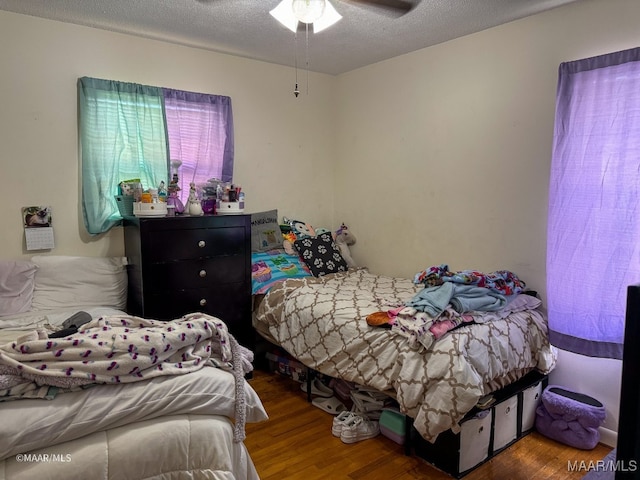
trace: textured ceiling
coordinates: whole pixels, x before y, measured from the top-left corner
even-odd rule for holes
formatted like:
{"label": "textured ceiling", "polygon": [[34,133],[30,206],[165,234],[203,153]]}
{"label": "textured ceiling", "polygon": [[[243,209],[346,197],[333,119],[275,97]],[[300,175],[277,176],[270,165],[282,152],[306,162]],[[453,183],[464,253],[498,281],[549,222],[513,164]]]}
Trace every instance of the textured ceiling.
{"label": "textured ceiling", "polygon": [[305,65],[308,50],[309,70],[335,75],[518,19],[576,1],[572,0],[414,0],[416,7],[404,16],[398,17],[378,8],[358,6],[343,0],[330,0],[343,17],[337,24],[315,35],[309,32],[308,41],[304,31],[299,31],[297,38],[268,14],[281,0],[0,0],[0,9],[8,11],[145,37],[283,65],[294,66],[297,58],[298,65]]}

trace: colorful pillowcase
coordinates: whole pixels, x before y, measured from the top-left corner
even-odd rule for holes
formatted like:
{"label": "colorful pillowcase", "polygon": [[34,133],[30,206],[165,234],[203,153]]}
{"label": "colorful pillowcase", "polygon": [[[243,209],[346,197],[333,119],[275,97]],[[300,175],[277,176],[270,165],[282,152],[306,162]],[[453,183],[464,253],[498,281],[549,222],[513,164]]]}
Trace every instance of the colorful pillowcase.
{"label": "colorful pillowcase", "polygon": [[283,241],[278,220],[278,214],[276,209],[268,211],[251,214],[251,248],[252,252],[263,252],[277,248],[282,248]]}
{"label": "colorful pillowcase", "polygon": [[308,267],[313,275],[317,277],[332,273],[342,272],[348,270],[348,266],[341,254],[333,239],[331,232],[326,232],[314,237],[308,237],[294,241],[294,247],[298,252],[302,260]]}
{"label": "colorful pillowcase", "polygon": [[252,252],[252,294],[264,294],[277,282],[290,278],[300,278],[312,276],[307,266],[302,263],[297,255],[289,255],[281,248],[272,250],[265,252]]}

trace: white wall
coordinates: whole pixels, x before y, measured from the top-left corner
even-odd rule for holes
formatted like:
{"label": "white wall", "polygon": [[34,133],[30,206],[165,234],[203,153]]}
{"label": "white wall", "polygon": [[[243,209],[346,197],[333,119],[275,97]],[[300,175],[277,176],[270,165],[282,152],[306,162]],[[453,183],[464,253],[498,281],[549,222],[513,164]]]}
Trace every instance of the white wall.
{"label": "white wall", "polygon": [[0,91],[4,93],[0,117],[0,177],[2,181],[2,206],[0,210],[0,258],[28,258],[21,221],[21,206],[47,204],[52,206],[56,248],[49,253],[97,256],[124,254],[122,228],[116,228],[107,234],[94,237],[88,235],[81,220],[77,123],[77,78],[87,76],[231,96],[233,102],[236,152],[234,180],[242,185],[247,197],[247,212],[277,208],[280,214],[296,218],[312,218],[318,225],[337,226],[333,220],[333,162],[336,157],[334,143],[325,139],[335,137],[335,77],[309,73],[309,96],[305,88],[297,100],[293,94],[296,73],[290,68],[94,29],[0,11]]}
{"label": "white wall", "polygon": [[[0,12],[0,89],[5,93],[0,118],[0,171],[3,189],[0,237],[3,258],[26,256],[19,207],[43,203],[53,205],[57,254],[111,255],[123,253],[122,231],[90,239],[84,231],[79,212],[76,79],[85,75],[232,96],[236,131],[236,181],[243,185],[252,211],[277,208],[281,214],[311,220],[321,226],[346,222],[359,239],[352,251],[355,259],[378,273],[408,276],[429,265],[447,263],[453,269],[512,270],[545,297],[545,282],[547,197],[558,64],[564,62],[640,45],[640,3],[635,0],[583,0],[554,10],[335,77],[310,74],[310,95],[295,99],[292,94],[293,69],[93,29]],[[595,360],[563,352],[551,380],[598,398],[607,405],[606,429],[617,431],[620,362]]]}
{"label": "white wall", "polygon": [[[373,65],[341,76],[338,83],[339,98],[336,176],[336,219],[347,223],[359,239],[353,250],[354,259],[376,272],[409,276],[428,266],[447,262],[451,269],[513,270],[545,299],[547,200],[558,66],[562,62],[640,46],[640,3],[635,0],[583,0],[551,11]],[[621,362],[596,360],[563,352],[551,380],[598,398],[607,405],[608,418],[604,427],[617,432]]]}

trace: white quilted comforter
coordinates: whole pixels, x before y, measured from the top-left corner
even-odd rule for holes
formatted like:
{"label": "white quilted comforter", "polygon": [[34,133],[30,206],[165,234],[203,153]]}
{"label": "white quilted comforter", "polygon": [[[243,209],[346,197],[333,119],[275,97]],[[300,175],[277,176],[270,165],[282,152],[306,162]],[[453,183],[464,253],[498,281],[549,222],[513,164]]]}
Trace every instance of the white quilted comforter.
{"label": "white quilted comforter", "polygon": [[177,479],[250,480],[259,478],[243,443],[234,443],[233,438],[233,425],[227,417],[210,415],[176,415],[161,417],[91,434],[82,438],[16,455],[0,462],[0,479],[17,480],[49,479],[108,480]]}
{"label": "white quilted comforter", "polygon": [[416,429],[427,440],[434,441],[441,432],[451,429],[456,433],[459,429],[459,422],[473,407],[482,396],[509,384],[534,369],[546,374],[555,367],[556,355],[548,340],[546,318],[540,310],[529,310],[507,314],[505,319],[496,314],[486,323],[463,326],[443,336],[428,349],[420,348],[406,336],[394,331],[366,325],[366,316],[371,313],[388,310],[390,305],[400,305],[414,296],[421,288],[408,279],[375,276],[363,268],[324,277],[287,280],[271,289],[257,309],[254,321],[267,326],[269,335],[280,345],[305,365],[330,376],[373,387],[381,391],[394,391],[402,410],[413,418]]}

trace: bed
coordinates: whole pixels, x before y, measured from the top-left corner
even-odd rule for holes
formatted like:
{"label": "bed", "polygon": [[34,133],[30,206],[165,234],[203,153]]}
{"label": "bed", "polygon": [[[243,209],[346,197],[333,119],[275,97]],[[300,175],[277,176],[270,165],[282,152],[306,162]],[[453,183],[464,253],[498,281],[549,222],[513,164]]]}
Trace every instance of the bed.
{"label": "bed", "polygon": [[[253,322],[255,329],[268,341],[283,348],[304,365],[326,375],[387,392],[397,400],[402,411],[412,417],[416,429],[428,442],[434,442],[440,433],[450,430],[457,433],[461,421],[483,396],[514,382],[533,370],[546,374],[555,367],[556,351],[549,345],[546,318],[539,299],[526,293],[510,296],[508,304],[492,311],[470,312],[449,329],[438,322],[438,329],[432,329],[434,317],[421,315],[422,324],[414,322],[416,314],[410,311],[402,313],[387,325],[370,326],[366,319],[373,314],[403,312],[407,302],[426,289],[425,285],[414,283],[414,279],[395,278],[372,274],[365,268],[350,268],[341,272],[281,280],[271,283],[264,295],[256,295]],[[450,303],[444,310],[450,312]]]}
{"label": "bed", "polygon": [[[222,321],[211,316],[195,314],[170,322],[161,322],[129,316],[125,313],[127,281],[125,259],[40,255],[26,261],[0,261],[0,425],[0,479],[65,478],[120,479],[167,478],[258,479],[257,472],[243,442],[245,423],[267,420],[267,414],[258,396],[243,375],[250,370],[251,353],[238,346]],[[152,361],[134,338],[146,337],[150,349],[172,342],[173,350],[155,357],[155,373],[139,365]],[[78,312],[84,312],[92,318],[65,337],[50,337]],[[119,362],[117,375],[101,377],[109,368],[92,354],[104,346],[116,353],[110,360]],[[68,378],[48,372],[74,366]],[[122,340],[125,329],[128,336],[126,344],[116,344]],[[127,369],[127,362],[134,362],[135,368]],[[48,343],[56,347],[48,352]]]}

